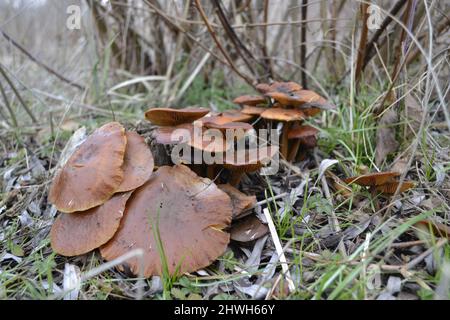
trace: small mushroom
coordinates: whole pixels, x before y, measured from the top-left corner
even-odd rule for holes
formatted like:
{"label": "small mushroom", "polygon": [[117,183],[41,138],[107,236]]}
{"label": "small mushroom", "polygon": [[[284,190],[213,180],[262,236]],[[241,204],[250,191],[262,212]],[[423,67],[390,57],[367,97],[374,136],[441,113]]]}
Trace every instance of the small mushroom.
{"label": "small mushroom", "polygon": [[[318,108],[321,109],[329,110],[334,108],[334,105],[331,104],[325,99],[313,91],[309,90],[301,90],[297,91],[288,92],[288,93],[279,91],[266,93],[267,96],[282,104],[283,106],[287,106],[298,107],[302,109]],[[313,111],[308,111],[313,115],[317,113],[317,109]]]}
{"label": "small mushroom", "polygon": [[270,84],[261,83],[256,86],[256,88],[260,93],[265,94],[269,93],[270,92],[281,92],[288,93],[296,91],[302,90],[302,86],[297,83],[291,81],[289,82],[273,82],[273,83],[269,85]]}
{"label": "small mushroom", "polygon": [[145,114],[146,119],[156,125],[163,126],[176,126],[181,124],[190,123],[208,114],[210,110],[205,108],[200,108],[188,107],[183,109],[165,108],[153,108],[148,110]]}
{"label": "small mushroom", "polygon": [[220,115],[226,117],[231,121],[228,122],[249,122],[253,120],[254,118],[254,116],[249,114],[245,114],[238,110],[231,110],[220,113],[222,114]]}
{"label": "small mushroom", "polygon": [[235,241],[242,242],[248,242],[256,240],[262,237],[267,234],[269,230],[268,226],[262,223],[256,216],[252,215],[239,220],[233,224],[230,230],[230,238]]}
{"label": "small mushroom", "polygon": [[245,95],[238,97],[233,100],[233,103],[241,105],[258,106],[256,105],[264,104],[267,102],[265,97],[261,96],[249,95]]}
{"label": "small mushroom", "polygon": [[117,191],[123,180],[123,171],[122,166],[124,162],[124,156],[127,142],[124,128],[119,122],[112,122],[104,125],[93,132],[86,140],[72,155],[61,170],[56,175],[50,187],[49,194],[49,200],[59,211],[68,213],[84,211],[102,204],[108,200]]}
{"label": "small mushroom", "polygon": [[222,184],[217,186],[230,197],[232,204],[233,209],[232,214],[232,219],[238,219],[244,216],[246,212],[255,206],[257,202],[255,194],[250,196],[243,193],[234,187],[229,184]]}
{"label": "small mushroom", "polygon": [[265,111],[269,108],[244,105],[242,110],[240,111],[244,114],[255,116],[259,116]]}
{"label": "small mushroom", "polygon": [[97,248],[109,241],[114,235],[119,227],[125,208],[127,201],[131,195],[131,191],[126,193],[118,193],[103,204],[97,207],[82,212],[70,213],[63,213],[58,216],[52,226],[50,234],[51,244],[54,251],[59,254],[65,256],[74,256],[84,254]]}
{"label": "small mushroom", "polygon": [[304,119],[305,117],[302,111],[294,109],[272,108],[265,110],[260,116],[265,119],[274,121],[284,122],[281,138],[281,154],[286,160],[288,156],[288,134],[290,130],[291,124],[293,122],[300,121]]}
{"label": "small mushroom", "polygon": [[170,145],[188,141],[190,136],[193,134],[194,129],[194,125],[190,123],[185,123],[187,124],[183,124],[176,126],[169,126],[159,127],[152,131],[152,136],[158,144],[166,145]]}
{"label": "small mushroom", "polygon": [[315,128],[311,126],[305,125],[299,126],[291,128],[288,134],[288,140],[294,140],[294,142],[290,149],[287,160],[292,162],[295,158],[301,145],[303,145],[308,148],[314,148],[317,140],[316,136],[319,131]]}
{"label": "small mushroom", "polygon": [[233,186],[237,186],[239,183],[243,174],[245,173],[254,172],[258,170],[269,163],[275,156],[278,152],[278,147],[274,146],[267,147],[262,147],[255,149],[245,150],[244,156],[240,159],[239,151],[235,153],[233,159],[229,159],[227,156],[224,163],[225,168],[231,171],[231,175],[230,179],[228,183]]}
{"label": "small mushroom", "polygon": [[143,137],[134,132],[126,132],[127,144],[122,168],[124,173],[124,177],[122,182],[116,192],[123,192],[133,190],[144,184],[150,177],[153,171],[154,165],[154,161],[153,156]]}
{"label": "small mushroom", "polygon": [[[201,178],[184,165],[177,165],[172,167],[166,166],[160,167],[152,176],[148,182],[134,192],[127,204],[119,229],[112,239],[100,249],[101,255],[109,261],[119,257],[133,249],[141,248],[144,252],[143,258],[144,276],[161,275],[163,271],[162,252],[167,262],[168,272],[172,275],[195,271],[209,265],[226,251],[229,240],[229,234],[223,231],[231,222],[232,207],[230,198],[213,183],[208,179]],[[139,274],[140,258],[129,259],[126,263],[133,274]],[[163,248],[157,247],[159,242]]]}

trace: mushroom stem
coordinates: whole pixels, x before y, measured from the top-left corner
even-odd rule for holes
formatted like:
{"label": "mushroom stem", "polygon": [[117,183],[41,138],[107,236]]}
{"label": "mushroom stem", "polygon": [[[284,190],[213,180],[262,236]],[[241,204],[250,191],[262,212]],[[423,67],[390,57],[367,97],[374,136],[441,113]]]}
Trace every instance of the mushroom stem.
{"label": "mushroom stem", "polygon": [[294,141],[290,151],[288,155],[288,159],[286,159],[290,162],[294,161],[299,150],[300,145],[301,143],[301,139],[295,139],[295,141]]}
{"label": "mushroom stem", "polygon": [[376,186],[372,186],[369,188],[370,194],[371,192],[372,199],[373,199],[376,212],[378,212],[380,210],[380,206],[379,201],[377,197],[377,193]]}
{"label": "mushroom stem", "polygon": [[290,127],[291,127],[290,122],[285,122],[283,126],[281,140],[281,154],[285,160],[286,158],[287,160],[288,152],[288,134]]}
{"label": "mushroom stem", "polygon": [[232,170],[231,172],[231,176],[229,180],[229,184],[235,187],[237,187],[241,180],[241,178],[243,174],[243,172],[238,170]]}
{"label": "mushroom stem", "polygon": [[215,165],[213,164],[207,166],[207,178],[211,180],[214,180],[215,178]]}

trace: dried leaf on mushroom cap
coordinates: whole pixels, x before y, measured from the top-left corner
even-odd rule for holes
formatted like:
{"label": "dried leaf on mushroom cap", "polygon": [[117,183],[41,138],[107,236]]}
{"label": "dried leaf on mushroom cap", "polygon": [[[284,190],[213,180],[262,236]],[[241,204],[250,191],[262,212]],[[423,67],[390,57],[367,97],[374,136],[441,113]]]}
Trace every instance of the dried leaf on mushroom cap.
{"label": "dried leaf on mushroom cap", "polygon": [[122,168],[124,173],[124,177],[122,182],[116,192],[123,192],[133,190],[142,185],[150,178],[154,168],[154,161],[153,156],[143,137],[135,132],[126,132],[127,144]]}
{"label": "dried leaf on mushroom cap", "polygon": [[[140,248],[144,250],[143,262],[144,266],[143,273],[145,277],[162,274],[162,268],[161,257],[156,240],[157,235],[154,228],[158,227],[159,234],[167,263],[168,270],[171,275],[195,271],[209,265],[225,252],[229,241],[229,234],[223,231],[231,222],[232,207],[230,198],[213,183],[208,179],[200,178],[186,166],[178,165],[171,167],[165,166],[161,167],[154,173],[149,181],[134,192],[127,205],[126,210],[119,229],[113,238],[99,250],[106,260],[112,260],[134,249]],[[126,263],[134,274],[139,274],[140,258],[131,258]]]}
{"label": "dried leaf on mushroom cap", "polygon": [[119,122],[112,122],[104,125],[96,130],[81,144],[54,178],[50,187],[49,196],[49,200],[59,211],[66,212],[75,212],[84,211],[102,204],[108,200],[118,189],[123,179],[123,170],[122,168],[126,146],[126,137],[124,128]]}
{"label": "dried leaf on mushroom cap", "polygon": [[124,213],[127,200],[129,199],[131,192],[117,194],[100,206],[82,212],[70,213],[63,213],[58,216],[52,226],[50,234],[51,246],[56,253],[66,256],[74,256],[84,254],[97,248],[109,241],[113,237],[117,230]]}
{"label": "dried leaf on mushroom cap", "polygon": [[186,123],[190,123],[208,114],[210,110],[206,108],[187,107],[182,109],[166,108],[153,108],[148,110],[145,114],[146,119],[156,125],[165,126],[175,126]]}

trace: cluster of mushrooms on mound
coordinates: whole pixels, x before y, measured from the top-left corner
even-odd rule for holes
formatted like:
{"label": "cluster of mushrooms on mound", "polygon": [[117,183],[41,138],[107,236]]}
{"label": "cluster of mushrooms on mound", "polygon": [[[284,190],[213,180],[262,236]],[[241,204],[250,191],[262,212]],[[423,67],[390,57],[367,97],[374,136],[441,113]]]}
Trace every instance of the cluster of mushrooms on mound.
{"label": "cluster of mushrooms on mound", "polygon": [[[237,97],[234,101],[241,109],[214,114],[209,109],[190,107],[182,109],[166,108],[151,108],[144,115],[155,127],[151,138],[159,144],[170,147],[180,144],[186,145],[190,148],[187,156],[192,156],[197,152],[206,153],[213,157],[220,154],[224,162],[215,164],[182,162],[156,166],[152,153],[144,138],[135,132],[126,131],[119,122],[110,122],[95,130],[74,152],[55,176],[50,187],[48,199],[60,213],[54,222],[50,233],[51,245],[55,252],[64,256],[78,256],[99,248],[101,256],[108,261],[120,257],[131,250],[139,248],[143,250],[143,259],[131,258],[124,265],[134,274],[142,274],[147,277],[162,274],[164,264],[172,275],[195,271],[208,266],[225,252],[230,240],[245,242],[256,240],[268,233],[268,227],[250,212],[257,202],[256,195],[246,195],[238,189],[242,176],[250,172],[257,172],[275,158],[280,153],[277,145],[259,145],[256,150],[246,150],[244,158],[227,157],[236,147],[239,142],[248,141],[251,132],[258,128],[272,128],[282,123],[281,156],[290,161],[304,157],[305,151],[315,147],[318,129],[304,124],[303,120],[324,110],[334,108],[325,99],[293,82],[274,82],[270,84],[259,84],[256,88],[262,95]],[[396,174],[380,174],[375,178],[368,176],[350,178],[345,182],[363,185],[384,193],[394,193]],[[163,247],[165,261],[162,261],[159,239]],[[410,182],[405,182],[400,191],[410,188]],[[224,136],[230,132],[234,133],[231,141]],[[212,139],[207,138],[210,130],[216,133]]]}

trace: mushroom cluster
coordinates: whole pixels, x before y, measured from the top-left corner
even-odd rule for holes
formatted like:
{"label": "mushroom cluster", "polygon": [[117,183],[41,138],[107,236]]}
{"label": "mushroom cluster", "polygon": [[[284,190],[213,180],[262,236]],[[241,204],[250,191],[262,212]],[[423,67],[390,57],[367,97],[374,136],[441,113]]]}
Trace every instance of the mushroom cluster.
{"label": "mushroom cluster", "polygon": [[242,106],[242,113],[259,117],[263,124],[267,124],[271,128],[281,123],[282,125],[281,142],[281,156],[292,163],[295,159],[302,160],[307,150],[315,147],[318,130],[310,126],[304,125],[303,121],[309,117],[314,116],[324,110],[328,110],[336,108],[324,98],[313,91],[304,89],[298,84],[294,82],[273,82],[272,84],[260,83],[255,88],[263,95],[259,96],[254,96],[246,95],[236,98],[233,102]]}

